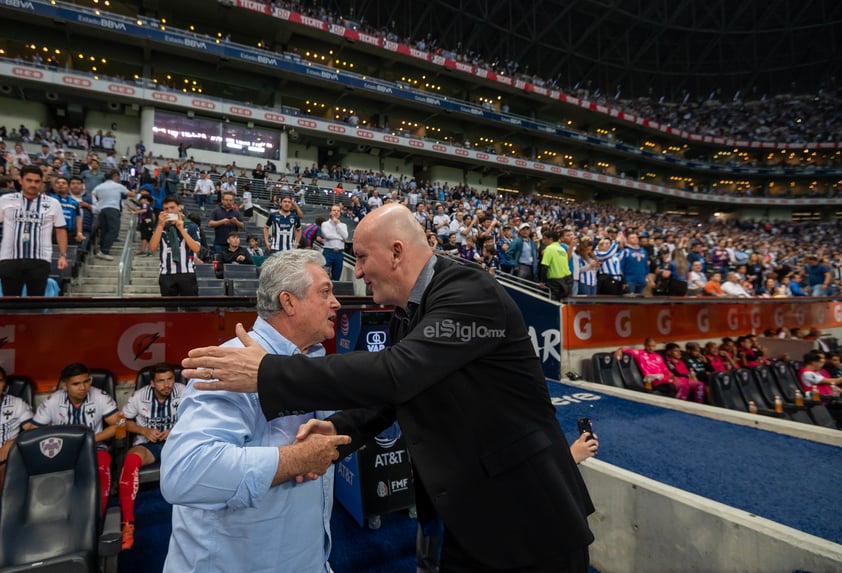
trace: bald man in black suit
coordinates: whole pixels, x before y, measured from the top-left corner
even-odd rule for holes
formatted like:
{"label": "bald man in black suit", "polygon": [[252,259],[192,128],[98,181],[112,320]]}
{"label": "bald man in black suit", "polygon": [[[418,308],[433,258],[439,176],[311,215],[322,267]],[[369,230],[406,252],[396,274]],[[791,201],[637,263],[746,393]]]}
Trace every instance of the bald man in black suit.
{"label": "bald man in black suit", "polygon": [[268,355],[237,326],[246,349],[211,347],[193,350],[184,362],[187,378],[208,378],[212,367],[217,382],[196,384],[198,388],[257,392],[268,420],[296,410],[344,409],[327,420],[315,420],[300,428],[299,438],[311,432],[352,435],[351,449],[361,446],[397,419],[406,438],[415,473],[418,516],[421,524],[437,516],[445,523],[441,571],[476,571],[585,572],[588,567],[588,545],[594,540],[586,520],[594,508],[555,416],[544,377],[519,309],[493,277],[479,269],[434,256],[409,209],[395,203],[372,212],[358,225],[354,239],[356,277],[364,279],[377,303],[396,307],[390,326],[393,345],[378,353],[357,352],[312,359]]}

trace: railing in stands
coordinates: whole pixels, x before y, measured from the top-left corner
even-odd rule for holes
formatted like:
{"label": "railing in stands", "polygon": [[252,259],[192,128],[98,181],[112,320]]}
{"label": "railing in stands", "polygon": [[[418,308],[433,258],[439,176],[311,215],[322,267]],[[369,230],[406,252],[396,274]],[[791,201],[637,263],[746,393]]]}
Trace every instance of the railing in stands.
{"label": "railing in stands", "polygon": [[130,281],[130,277],[132,265],[133,249],[133,242],[137,225],[138,215],[132,215],[130,221],[129,227],[123,245],[118,268],[117,297],[122,297],[124,292],[125,285]]}

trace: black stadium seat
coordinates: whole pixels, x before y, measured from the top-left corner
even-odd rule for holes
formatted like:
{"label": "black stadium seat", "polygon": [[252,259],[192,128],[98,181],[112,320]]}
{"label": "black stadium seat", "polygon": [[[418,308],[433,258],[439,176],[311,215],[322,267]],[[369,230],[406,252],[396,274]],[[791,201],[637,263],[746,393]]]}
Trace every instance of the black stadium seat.
{"label": "black stadium seat", "polygon": [[259,284],[259,280],[256,278],[243,278],[239,279],[225,280],[228,284],[227,290],[229,295],[234,296],[244,296],[255,297]]}
{"label": "black stadium seat", "polygon": [[32,408],[34,408],[34,381],[27,376],[21,375],[11,375],[6,377],[7,390],[10,395],[23,399]]}
{"label": "black stadium seat", "polygon": [[767,402],[766,398],[756,383],[756,379],[750,368],[741,368],[731,373],[734,380],[743,398],[746,405],[753,401],[757,408],[759,414],[780,417],[785,417],[783,412],[779,414],[774,411],[774,396],[771,402]]}
{"label": "black stadium seat", "polygon": [[23,432],[14,443],[9,453],[0,505],[0,572],[91,573],[102,570],[99,561],[108,557],[104,570],[116,571],[116,556],[122,547],[119,526],[119,508],[115,506],[106,515],[102,536],[98,538],[100,527],[100,497],[94,436],[91,430],[82,426],[49,426]]}
{"label": "black stadium seat", "polygon": [[223,274],[225,279],[257,279],[257,268],[252,264],[242,264],[230,263],[224,265]]}
{"label": "black stadium seat", "polygon": [[592,368],[594,381],[603,384],[621,388],[625,388],[622,374],[618,363],[613,353],[602,352],[596,353],[592,356]]}
{"label": "black stadium seat", "polygon": [[789,418],[795,421],[812,425],[813,421],[805,407],[798,407],[786,401],[785,397],[781,395],[780,389],[775,382],[771,367],[767,366],[759,366],[754,368],[750,369],[755,379],[756,384],[763,396],[767,404],[774,406],[774,401],[776,396],[781,396],[783,403],[784,410]]}
{"label": "black stadium seat", "polygon": [[747,404],[737,386],[734,376],[728,372],[720,372],[712,377],[711,392],[711,398],[714,405],[734,410],[745,412],[747,411]]}

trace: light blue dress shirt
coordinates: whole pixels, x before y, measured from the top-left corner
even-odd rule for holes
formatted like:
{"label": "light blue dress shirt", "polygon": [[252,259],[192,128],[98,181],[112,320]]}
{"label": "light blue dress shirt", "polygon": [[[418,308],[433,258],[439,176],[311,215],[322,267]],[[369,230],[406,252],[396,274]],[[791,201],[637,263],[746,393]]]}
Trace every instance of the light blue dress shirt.
{"label": "light blue dress shirt", "polygon": [[[328,561],[331,545],[329,525],[333,502],[333,466],[319,479],[297,484],[294,479],[270,488],[279,460],[278,446],[292,443],[301,424],[314,417],[323,419],[333,412],[317,412],[278,418],[268,422],[262,412],[257,393],[196,392],[191,381],[179,407],[179,419],[165,443],[162,455],[161,490],[165,499],[173,504],[172,531],[164,573],[204,572],[285,572],[304,573],[329,571]],[[258,318],[250,335],[269,353],[281,355],[299,354],[299,350],[265,321]],[[324,356],[324,347],[318,345],[311,348],[307,356]],[[236,337],[223,346],[243,346]]]}

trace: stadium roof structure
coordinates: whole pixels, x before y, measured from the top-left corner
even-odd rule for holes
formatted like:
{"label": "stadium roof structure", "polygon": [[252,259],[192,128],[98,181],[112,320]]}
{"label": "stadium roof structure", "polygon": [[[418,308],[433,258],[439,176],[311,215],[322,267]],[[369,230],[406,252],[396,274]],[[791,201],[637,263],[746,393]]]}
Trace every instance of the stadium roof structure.
{"label": "stadium roof structure", "polygon": [[837,0],[531,0],[429,0],[422,2],[406,0],[336,0],[325,4],[347,19],[390,31],[414,42],[426,39],[445,49],[477,52],[489,62],[519,61],[522,70],[546,79],[556,79],[560,88],[599,90],[610,97],[664,97],[673,101],[685,96],[706,97],[714,91],[719,98],[731,98],[739,91],[744,98],[755,99],[785,93],[817,93],[819,89],[839,88],[842,63],[842,3]]}

